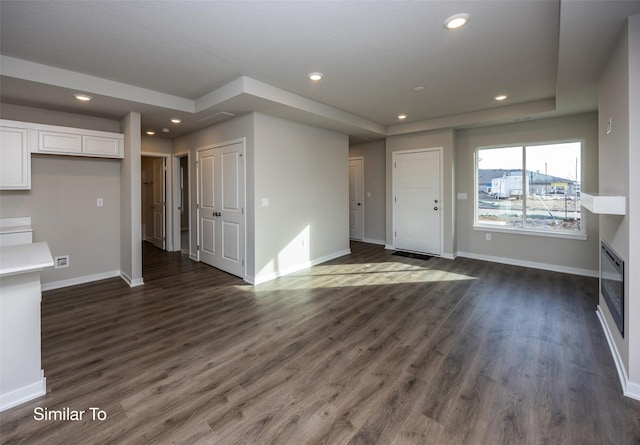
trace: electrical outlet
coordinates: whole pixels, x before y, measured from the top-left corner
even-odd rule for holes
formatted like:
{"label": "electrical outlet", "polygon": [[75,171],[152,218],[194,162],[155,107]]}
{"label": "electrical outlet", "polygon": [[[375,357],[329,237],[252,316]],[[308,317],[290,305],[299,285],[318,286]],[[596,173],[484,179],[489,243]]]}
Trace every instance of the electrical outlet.
{"label": "electrical outlet", "polygon": [[102,207],[104,205],[103,200],[102,198],[97,198],[97,207]]}
{"label": "electrical outlet", "polygon": [[491,233],[486,233],[485,238],[486,236],[486,241],[491,241],[492,237]]}
{"label": "electrical outlet", "polygon": [[70,257],[69,255],[65,255],[63,256],[59,256],[54,258],[54,268],[56,269],[65,268],[69,267],[70,261]]}

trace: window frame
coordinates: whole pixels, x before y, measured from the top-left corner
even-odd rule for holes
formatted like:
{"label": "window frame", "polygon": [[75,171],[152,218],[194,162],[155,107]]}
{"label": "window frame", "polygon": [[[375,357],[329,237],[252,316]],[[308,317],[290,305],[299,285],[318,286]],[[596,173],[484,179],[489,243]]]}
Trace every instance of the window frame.
{"label": "window frame", "polygon": [[[509,228],[488,224],[484,224],[479,221],[479,170],[478,166],[479,152],[485,149],[497,149],[515,147],[520,147],[522,151],[522,171],[526,173],[527,157],[526,148],[530,147],[570,143],[580,143],[580,177],[579,182],[581,189],[584,182],[584,158],[585,140],[577,138],[575,139],[568,139],[547,141],[525,142],[490,145],[477,146],[474,150],[473,160],[474,194],[474,210],[473,231],[505,233],[519,235],[523,235],[582,240],[588,239],[584,207],[580,211],[580,231],[557,231],[534,229],[525,227],[527,198],[523,197],[522,213],[523,227]],[[523,175],[523,187],[525,180]]]}

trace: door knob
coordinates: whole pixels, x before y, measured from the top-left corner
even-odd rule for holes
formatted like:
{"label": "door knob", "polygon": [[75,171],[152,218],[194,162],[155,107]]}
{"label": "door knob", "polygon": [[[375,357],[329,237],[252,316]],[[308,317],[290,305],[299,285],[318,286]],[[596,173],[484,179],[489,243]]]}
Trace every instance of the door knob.
{"label": "door knob", "polygon": [[433,210],[436,210],[437,212],[438,208],[437,206],[433,208],[435,209]]}

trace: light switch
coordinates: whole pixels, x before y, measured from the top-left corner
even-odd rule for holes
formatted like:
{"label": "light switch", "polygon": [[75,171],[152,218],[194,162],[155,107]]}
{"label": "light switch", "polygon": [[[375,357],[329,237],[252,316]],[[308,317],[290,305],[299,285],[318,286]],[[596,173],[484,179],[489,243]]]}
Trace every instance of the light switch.
{"label": "light switch", "polygon": [[97,198],[97,205],[98,207],[102,207],[103,205],[103,199],[101,198]]}
{"label": "light switch", "polygon": [[370,198],[371,196],[371,192],[367,192],[366,196],[367,194],[367,198]]}
{"label": "light switch", "polygon": [[262,207],[268,207],[269,205],[269,198],[262,198]]}

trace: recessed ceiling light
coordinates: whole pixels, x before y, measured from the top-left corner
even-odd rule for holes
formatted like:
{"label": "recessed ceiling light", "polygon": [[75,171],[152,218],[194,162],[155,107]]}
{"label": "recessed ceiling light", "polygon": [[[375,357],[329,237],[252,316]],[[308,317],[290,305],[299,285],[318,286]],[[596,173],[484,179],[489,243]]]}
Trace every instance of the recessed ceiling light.
{"label": "recessed ceiling light", "polygon": [[172,123],[177,124],[181,123],[181,119],[177,118],[172,118],[171,121]]}
{"label": "recessed ceiling light", "polygon": [[407,118],[407,115],[405,114],[401,114],[397,116],[398,119],[403,120]]}
{"label": "recessed ceiling light", "polygon": [[445,20],[444,25],[447,29],[457,29],[467,24],[470,19],[470,15],[465,13],[459,13],[461,14],[456,14],[450,17]]}
{"label": "recessed ceiling light", "polygon": [[85,94],[74,94],[74,96],[77,100],[85,102],[91,101],[92,97]]}
{"label": "recessed ceiling light", "polygon": [[426,88],[423,86],[416,86],[415,88],[414,86],[414,91],[419,92],[423,91]]}
{"label": "recessed ceiling light", "polygon": [[502,101],[506,99],[507,99],[508,96],[503,94],[501,95],[496,96],[493,98],[497,101]]}
{"label": "recessed ceiling light", "polygon": [[319,72],[313,72],[308,75],[308,76],[310,80],[317,81],[321,80],[323,78],[323,74]]}
{"label": "recessed ceiling light", "polygon": [[151,131],[150,129],[150,131],[146,131],[146,134],[149,135],[155,135],[155,131]]}

